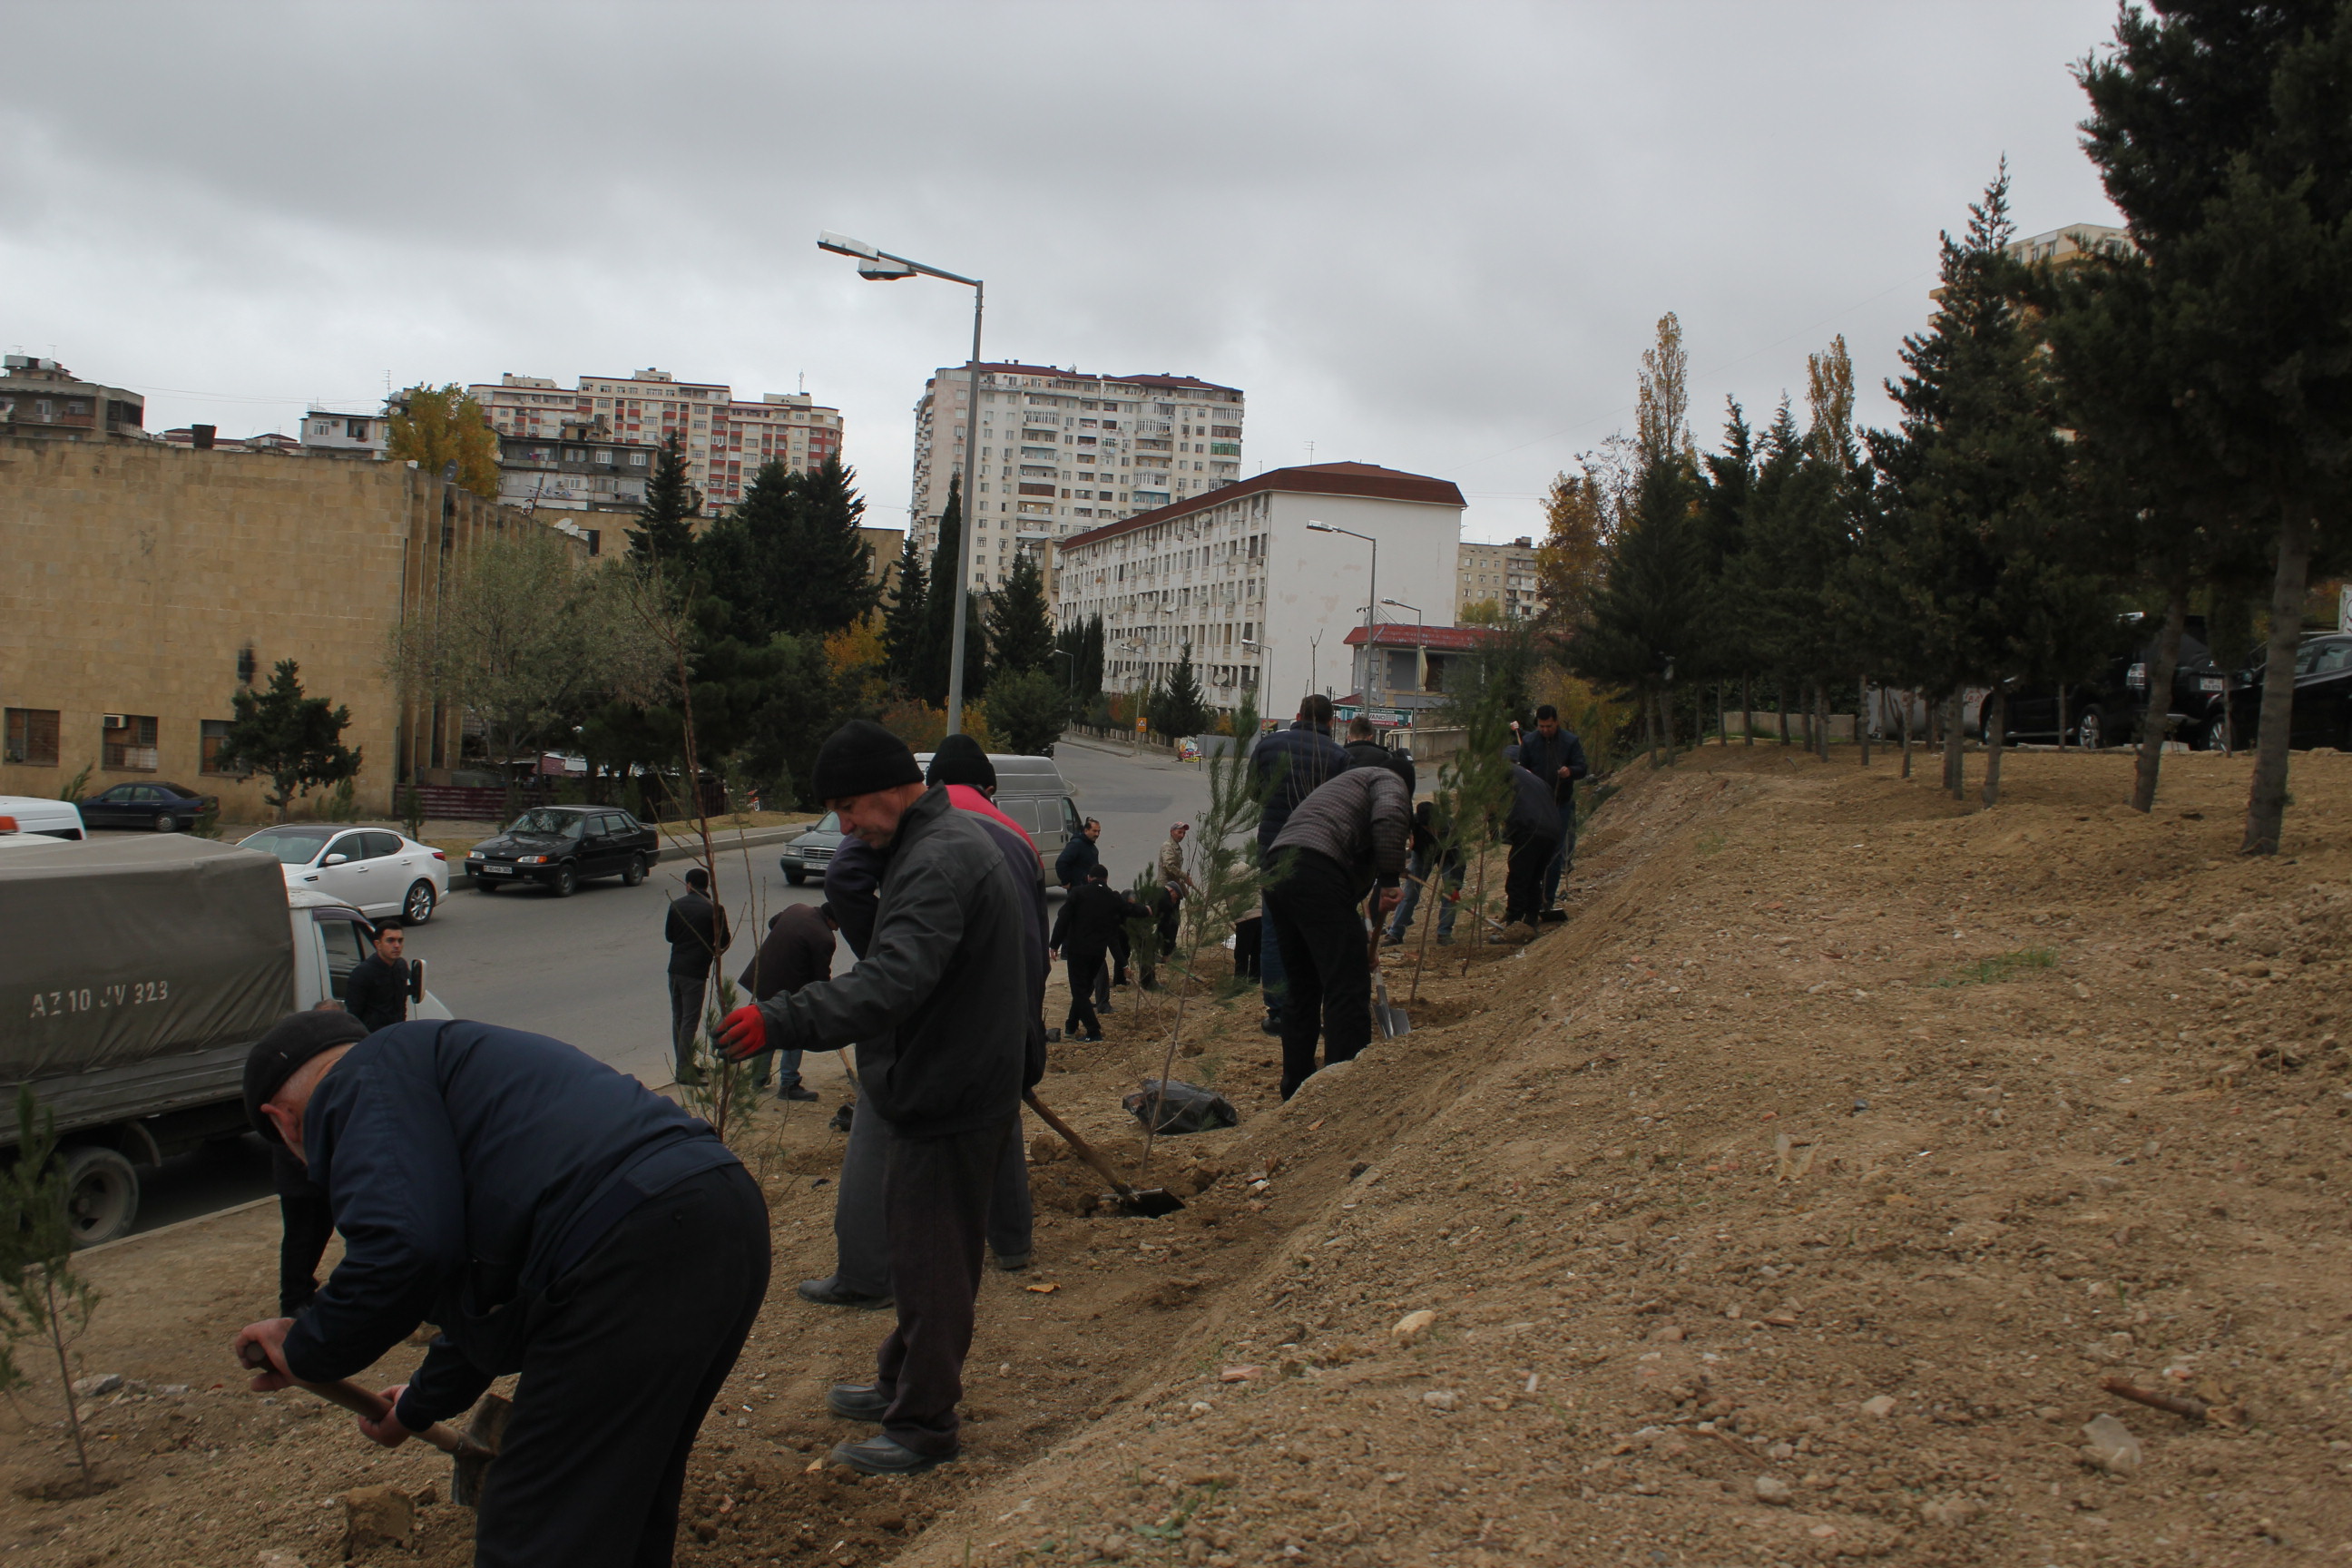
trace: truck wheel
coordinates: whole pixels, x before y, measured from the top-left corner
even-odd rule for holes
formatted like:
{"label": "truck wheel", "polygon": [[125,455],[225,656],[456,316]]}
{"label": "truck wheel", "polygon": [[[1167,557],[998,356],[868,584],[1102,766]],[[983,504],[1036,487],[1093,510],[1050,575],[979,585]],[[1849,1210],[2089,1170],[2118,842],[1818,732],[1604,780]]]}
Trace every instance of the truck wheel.
{"label": "truck wheel", "polygon": [[553,895],[559,898],[569,898],[576,891],[578,881],[576,864],[567,861],[560,865],[551,887]]}
{"label": "truck wheel", "polygon": [[409,925],[418,925],[429,921],[435,910],[436,900],[433,886],[429,881],[420,880],[411,886],[403,903],[403,917]]}
{"label": "truck wheel", "polygon": [[642,856],[633,856],[623,871],[622,879],[625,885],[632,888],[639,886],[645,881],[646,873],[645,861]]}
{"label": "truck wheel", "polygon": [[65,1152],[61,1159],[68,1190],[68,1220],[73,1244],[77,1248],[95,1246],[128,1234],[136,1216],[140,1194],[137,1173],[129,1161],[116,1151],[98,1145],[80,1145]]}

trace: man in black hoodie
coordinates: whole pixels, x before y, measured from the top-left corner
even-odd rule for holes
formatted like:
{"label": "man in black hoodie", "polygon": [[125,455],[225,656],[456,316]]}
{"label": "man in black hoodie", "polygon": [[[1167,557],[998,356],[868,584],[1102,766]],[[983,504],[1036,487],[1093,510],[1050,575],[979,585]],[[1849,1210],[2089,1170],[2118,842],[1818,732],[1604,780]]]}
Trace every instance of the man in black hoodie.
{"label": "man in black hoodie", "polygon": [[698,865],[685,872],[687,892],[671,902],[667,912],[664,935],[671,949],[668,973],[676,1080],[682,1084],[699,1084],[702,1073],[695,1058],[695,1043],[700,1028],[703,1004],[713,963],[732,943],[725,911],[709,897],[709,873]]}
{"label": "man in black hoodie", "polygon": [[956,808],[945,785],[928,787],[907,745],[872,721],[853,721],[826,740],[812,770],[812,791],[837,813],[845,831],[887,855],[871,946],[851,973],[731,1013],[720,1031],[723,1049],[739,1061],[766,1047],[858,1046],[862,1096],[892,1127],[884,1189],[898,1324],[878,1351],[873,1384],[835,1385],[826,1401],[835,1415],[881,1425],[877,1436],[835,1447],[835,1459],[868,1474],[914,1474],[958,1454],[961,1367],[971,1339],[992,1180],[1007,1140],[1017,1139],[1020,1094],[1043,1073],[1024,896],[997,845],[971,813]]}
{"label": "man in black hoodie", "polygon": [[1095,1043],[1104,1038],[1092,998],[1113,935],[1129,920],[1151,919],[1150,910],[1109,886],[1108,869],[1097,863],[1089,870],[1087,882],[1070,892],[1055,923],[1049,942],[1055,956],[1066,958],[1071,1003],[1064,1031]]}

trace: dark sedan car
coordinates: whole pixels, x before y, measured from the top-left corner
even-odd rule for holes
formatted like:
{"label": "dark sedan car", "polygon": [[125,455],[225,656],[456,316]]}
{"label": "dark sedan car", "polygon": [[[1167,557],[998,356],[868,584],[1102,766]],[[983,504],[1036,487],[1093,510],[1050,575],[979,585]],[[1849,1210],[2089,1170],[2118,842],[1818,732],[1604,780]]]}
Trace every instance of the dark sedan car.
{"label": "dark sedan car", "polygon": [[529,881],[549,887],[559,897],[569,897],[583,879],[617,875],[629,887],[640,884],[659,853],[656,835],[624,809],[599,806],[546,806],[526,812],[499,835],[475,846],[466,858],[468,885],[477,891],[492,892],[507,883]]}
{"label": "dark sedan car", "polygon": [[[2092,678],[2069,686],[2063,711],[2069,742],[2092,750],[2131,742],[2138,737],[2149,708],[2148,672],[2156,658],[2157,642],[2153,619],[2136,613],[2121,617],[2117,650]],[[2203,617],[2190,616],[2182,635],[2168,713],[2175,720],[2173,736],[2196,747],[2215,746],[2213,710],[2229,682],[2207,648]],[[2051,742],[2059,738],[2061,713],[2058,688],[2052,686],[2024,686],[2011,691],[2005,707],[2006,736],[2010,741]],[[1979,727],[1990,724],[1989,706],[1979,718]]]}
{"label": "dark sedan car", "polygon": [[217,796],[203,795],[173,783],[125,783],[78,802],[86,827],[135,828],[166,832],[190,829],[205,812],[217,809]]}
{"label": "dark sedan car", "polygon": [[[2327,748],[2352,751],[2352,634],[2324,634],[2308,637],[2296,649],[2290,722],[2292,748]],[[2265,666],[2259,658],[2235,676],[2229,697],[2233,721],[2234,745],[2249,749],[2257,742]]]}

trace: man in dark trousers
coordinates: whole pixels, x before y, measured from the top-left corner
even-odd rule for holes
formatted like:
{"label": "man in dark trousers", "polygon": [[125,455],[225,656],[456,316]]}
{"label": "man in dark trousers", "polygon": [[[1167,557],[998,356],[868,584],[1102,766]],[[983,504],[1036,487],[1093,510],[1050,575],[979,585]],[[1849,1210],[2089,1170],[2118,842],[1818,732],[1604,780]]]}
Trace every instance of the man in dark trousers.
{"label": "man in dark trousers", "polygon": [[861,1099],[891,1127],[883,1194],[898,1323],[879,1350],[874,1384],[835,1385],[826,1401],[836,1415],[881,1424],[878,1436],[835,1448],[835,1460],[865,1473],[908,1474],[924,1470],[959,1452],[962,1362],[970,1348],[993,1178],[1008,1141],[1017,1140],[1020,1096],[1044,1071],[1030,956],[1024,900],[1003,855],[972,812],[958,809],[946,785],[928,787],[907,745],[872,721],[853,721],[825,741],[812,769],[811,790],[838,814],[844,831],[887,855],[869,949],[849,973],[730,1014],[720,1033],[724,1050],[739,1061],[767,1047],[858,1045]]}
{"label": "man in dark trousers", "polygon": [[1531,939],[1541,911],[1542,879],[1559,847],[1559,809],[1550,785],[1524,766],[1515,765],[1509,770],[1514,796],[1506,819],[1506,838],[1509,847],[1506,888],[1505,935],[1518,940]]}
{"label": "man in dark trousers", "polygon": [[[793,903],[771,918],[768,933],[738,982],[757,1001],[794,991],[812,982],[829,978],[837,925],[828,906]],[[788,1101],[815,1101],[820,1096],[803,1086],[801,1069],[803,1052],[796,1048],[778,1052],[778,1098]],[[761,1058],[761,1080],[764,1084],[767,1058]]]}
{"label": "man in dark trousers", "polygon": [[1573,855],[1575,834],[1574,784],[1589,776],[1590,767],[1579,737],[1561,724],[1555,705],[1544,704],[1537,708],[1535,734],[1519,738],[1517,763],[1546,784],[1553,795],[1556,819],[1554,853],[1541,871],[1540,910],[1556,909],[1559,881]]}
{"label": "man in dark trousers", "polygon": [[1054,956],[1066,959],[1071,1003],[1064,1031],[1095,1043],[1104,1038],[1092,1000],[1112,935],[1128,920],[1150,918],[1151,910],[1109,886],[1108,869],[1098,863],[1090,869],[1086,885],[1070,892],[1055,923],[1049,942]]}
{"label": "man in dark trousers", "polygon": [[[1250,753],[1252,776],[1263,801],[1257,836],[1261,864],[1265,865],[1275,840],[1297,805],[1323,783],[1349,770],[1348,753],[1329,737],[1335,710],[1327,696],[1311,692],[1301,701],[1297,719],[1288,729],[1261,737]],[[1262,938],[1260,951],[1262,991],[1268,1012],[1261,1026],[1264,1033],[1280,1035],[1286,994],[1284,956],[1277,942]],[[1271,935],[1271,921],[1264,928]]]}
{"label": "man in dark trousers", "polygon": [[1360,714],[1348,721],[1348,741],[1342,749],[1351,767],[1374,765],[1386,767],[1396,773],[1403,783],[1410,799],[1417,787],[1416,772],[1411,759],[1405,753],[1384,745],[1380,740],[1378,730],[1370,719]]}
{"label": "man in dark trousers", "polygon": [[1450,944],[1466,867],[1458,843],[1448,846],[1438,820],[1436,802],[1423,801],[1414,806],[1411,843],[1411,860],[1402,897],[1383,939],[1385,946],[1402,945],[1423,891],[1429,892],[1436,914],[1438,943]]}
{"label": "man in dark trousers", "polygon": [[378,922],[373,932],[373,953],[355,965],[345,980],[344,1009],[371,1030],[404,1021],[408,1001],[409,968],[404,957],[404,931],[401,921],[387,918]]}
{"label": "man in dark trousers", "polygon": [[725,911],[708,896],[711,879],[707,869],[698,865],[685,872],[687,893],[672,901],[666,915],[665,940],[671,945],[668,975],[676,1081],[693,1086],[703,1081],[695,1053],[709,973],[717,956],[732,943]]}
{"label": "man in dark trousers", "polygon": [[1325,1065],[1354,1058],[1370,1038],[1369,930],[1363,906],[1375,886],[1381,889],[1374,919],[1395,907],[1410,836],[1411,806],[1401,779],[1386,767],[1352,769],[1322,784],[1290,814],[1268,858],[1264,894],[1271,933],[1280,947],[1290,989],[1283,1015],[1282,1099],[1287,1100],[1316,1069],[1316,1044],[1320,1030]]}
{"label": "man in dark trousers", "polygon": [[368,1034],[348,1016],[311,1011],[280,1022],[248,1054],[243,1097],[255,1129],[294,1152],[327,1194],[346,1254],[304,1312],[247,1325],[234,1343],[258,1392],[357,1374],[430,1321],[441,1330],[408,1384],[383,1392],[393,1408],[360,1429],[385,1447],[466,1411],[500,1374],[520,1373],[515,1406],[477,1511],[475,1563],[484,1568],[656,1568],[671,1561],[687,1458],[704,1415],[730,1372],[764,1299],[770,1264],[768,1215],[757,1185],[707,1125],[637,1082],[555,1039],[473,1022],[412,1022]]}

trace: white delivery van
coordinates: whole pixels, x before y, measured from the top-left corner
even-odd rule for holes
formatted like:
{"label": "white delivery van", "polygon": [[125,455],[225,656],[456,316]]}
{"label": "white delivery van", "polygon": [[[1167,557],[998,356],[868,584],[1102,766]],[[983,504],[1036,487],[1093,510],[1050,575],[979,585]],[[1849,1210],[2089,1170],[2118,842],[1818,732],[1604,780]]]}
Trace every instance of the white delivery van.
{"label": "white delivery van", "polygon": [[[1083,823],[1069,788],[1052,757],[989,753],[998,782],[993,804],[1029,835],[1048,871],[1070,837],[1083,831]],[[928,773],[933,753],[919,753],[917,763]]]}

